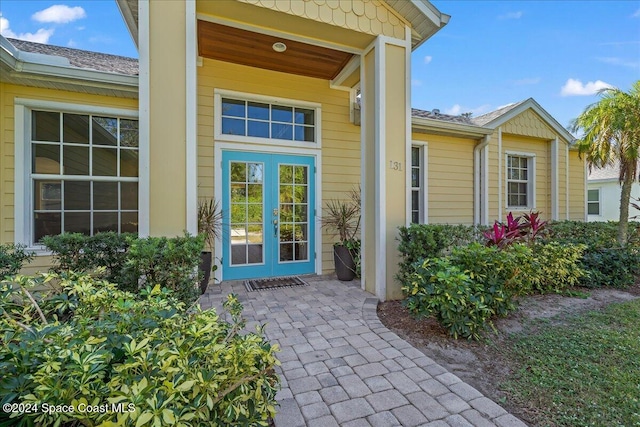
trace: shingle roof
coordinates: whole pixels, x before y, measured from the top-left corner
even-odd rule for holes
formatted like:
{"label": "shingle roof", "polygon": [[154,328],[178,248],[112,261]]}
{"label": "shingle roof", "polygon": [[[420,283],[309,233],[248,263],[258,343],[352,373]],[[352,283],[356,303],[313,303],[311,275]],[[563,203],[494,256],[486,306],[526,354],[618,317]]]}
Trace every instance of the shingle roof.
{"label": "shingle roof", "polygon": [[499,117],[505,114],[509,111],[515,108],[526,101],[525,100],[518,102],[509,104],[503,107],[485,114],[479,116],[471,119],[472,123],[478,126],[483,126],[489,123]]}
{"label": "shingle roof", "polygon": [[10,43],[20,50],[26,52],[57,56],[67,58],[73,67],[133,76],[138,75],[138,59],[89,51],[70,48],[36,43],[10,38],[9,39]]}
{"label": "shingle roof", "polygon": [[429,111],[412,108],[412,117],[433,119],[470,125],[474,125],[473,121],[468,116],[464,115],[451,115],[439,113],[438,110]]}

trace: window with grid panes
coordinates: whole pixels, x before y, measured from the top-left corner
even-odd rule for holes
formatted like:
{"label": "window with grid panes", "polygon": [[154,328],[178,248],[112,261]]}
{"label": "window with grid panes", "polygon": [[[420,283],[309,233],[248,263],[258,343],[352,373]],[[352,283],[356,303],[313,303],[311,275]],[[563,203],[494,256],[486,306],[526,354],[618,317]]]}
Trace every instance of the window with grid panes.
{"label": "window with grid panes", "polygon": [[31,243],[38,243],[42,237],[67,232],[74,232],[90,235],[103,231],[138,232],[138,179],[139,167],[138,120],[97,115],[32,110],[31,115],[30,153],[31,161],[30,181],[31,189]]}
{"label": "window with grid panes", "polygon": [[422,188],[422,173],[421,169],[422,167],[421,163],[422,151],[421,147],[412,146],[411,151],[411,223],[418,223],[422,222],[423,191]]}
{"label": "window with grid panes", "polygon": [[508,207],[517,208],[525,208],[530,207],[531,185],[532,173],[530,164],[531,162],[531,157],[512,155],[507,155],[507,199]]}
{"label": "window with grid panes", "polygon": [[588,189],[588,197],[587,206],[589,215],[600,215],[600,189]]}
{"label": "window with grid panes", "polygon": [[316,135],[315,110],[313,109],[235,99],[223,97],[221,114],[222,134],[305,142],[316,142]]}

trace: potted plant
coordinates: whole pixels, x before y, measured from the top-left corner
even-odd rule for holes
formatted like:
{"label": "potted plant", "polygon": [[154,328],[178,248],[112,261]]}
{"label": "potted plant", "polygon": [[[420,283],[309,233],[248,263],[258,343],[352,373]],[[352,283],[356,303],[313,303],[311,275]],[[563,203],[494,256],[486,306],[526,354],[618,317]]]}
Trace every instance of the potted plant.
{"label": "potted plant", "polygon": [[220,235],[222,227],[222,212],[219,201],[213,199],[200,199],[198,203],[198,233],[204,235],[205,239],[205,249],[201,254],[200,270],[203,274],[200,284],[200,291],[204,293],[210,279],[211,271],[214,269],[212,252],[215,245],[215,241]]}
{"label": "potted plant", "polygon": [[337,278],[342,281],[351,281],[358,275],[359,271],[360,249],[360,241],[358,237],[361,215],[360,188],[356,188],[351,191],[349,200],[330,200],[326,203],[322,220],[323,227],[333,231],[339,237],[339,241],[334,244],[334,260]]}

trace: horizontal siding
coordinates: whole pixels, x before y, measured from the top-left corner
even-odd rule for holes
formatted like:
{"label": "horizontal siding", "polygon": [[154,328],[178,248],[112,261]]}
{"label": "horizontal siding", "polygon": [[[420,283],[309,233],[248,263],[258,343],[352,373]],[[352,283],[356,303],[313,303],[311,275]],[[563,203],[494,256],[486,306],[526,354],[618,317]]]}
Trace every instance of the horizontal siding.
{"label": "horizontal siding", "polygon": [[[317,103],[321,104],[322,166],[322,198],[323,204],[330,199],[348,197],[348,192],[360,182],[360,128],[350,123],[349,115],[350,101],[348,92],[330,89],[328,82],[324,80],[292,75],[212,60],[206,59],[198,69],[198,180],[200,197],[214,197],[214,168],[218,166],[214,160],[214,89],[222,89],[248,93]],[[333,272],[332,244],[336,239],[323,230],[322,267],[324,273]]]}
{"label": "horizontal siding", "polygon": [[571,150],[569,154],[570,163],[569,168],[569,206],[570,220],[585,221],[585,171],[584,160],[580,159],[577,151]]}
{"label": "horizontal siding", "polygon": [[474,215],[473,201],[474,164],[473,153],[477,140],[418,133],[413,133],[413,140],[428,142],[428,223],[472,224]]}

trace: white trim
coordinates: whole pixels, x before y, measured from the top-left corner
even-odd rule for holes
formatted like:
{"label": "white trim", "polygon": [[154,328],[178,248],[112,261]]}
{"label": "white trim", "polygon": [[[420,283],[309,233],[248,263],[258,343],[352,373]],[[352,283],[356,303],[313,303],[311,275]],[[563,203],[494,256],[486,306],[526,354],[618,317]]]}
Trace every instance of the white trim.
{"label": "white trim", "polygon": [[149,39],[149,5],[148,0],[138,0],[138,32],[139,68],[139,113],[140,117],[139,126],[139,226],[138,233],[140,237],[147,237],[150,233],[150,84],[149,73],[150,65],[149,54],[150,50]]}
{"label": "white trim", "polygon": [[185,69],[185,107],[186,169],[186,191],[185,195],[186,211],[186,231],[193,235],[198,233],[197,209],[198,199],[198,172],[197,149],[197,53],[196,2],[192,0],[185,3],[186,26]]}
{"label": "white trim", "polygon": [[25,210],[31,212],[31,199],[25,197],[28,192],[28,184],[29,180],[25,176],[28,169],[28,162],[30,155],[26,151],[30,152],[30,144],[27,144],[29,148],[25,148],[26,136],[28,129],[26,107],[18,103],[16,98],[14,105],[14,213],[14,243],[30,246],[29,226],[26,220]]}
{"label": "white trim", "polygon": [[[279,154],[288,155],[301,155],[315,158],[315,197],[316,201],[315,206],[315,245],[314,249],[316,255],[315,268],[316,274],[322,274],[322,248],[323,238],[322,234],[321,223],[318,219],[321,218],[322,206],[322,150],[318,149],[311,149],[300,147],[281,147],[265,144],[260,146],[256,144],[251,146],[242,143],[226,142],[216,142],[214,146],[214,196],[216,200],[222,200],[223,193],[222,160],[222,151],[232,151]],[[219,257],[223,254],[222,236],[219,236],[215,243],[215,254]],[[221,282],[223,275],[223,264],[214,273],[214,278]]]}
{"label": "white trim", "polygon": [[[602,212],[603,214],[602,205],[602,187],[593,187],[587,189],[587,217],[592,219],[595,217],[599,218],[603,217]],[[598,206],[598,214],[589,214],[588,209],[588,208],[590,201],[588,199],[588,192],[590,191],[598,191],[598,198],[597,202]],[[594,201],[590,202],[592,203],[597,203]]]}
{"label": "white trim", "polygon": [[[411,148],[416,147],[420,149],[420,190],[421,194],[420,207],[421,205],[419,223],[428,224],[429,220],[428,210],[429,206],[428,199],[428,149],[429,145],[427,141],[412,140],[411,143]],[[412,207],[411,192],[413,189],[411,182],[412,157],[411,156],[407,164],[407,169],[409,170],[408,187],[410,191],[409,194],[409,216],[411,221]]]}
{"label": "white trim", "polygon": [[[536,171],[536,153],[506,150],[504,154],[505,164],[505,183],[503,191],[507,203],[506,204],[507,209],[511,211],[527,211],[536,209],[536,180],[537,176]],[[527,163],[527,169],[528,173],[527,186],[528,191],[527,198],[528,199],[527,206],[510,206],[508,196],[508,185],[509,181],[508,176],[508,156],[515,156],[529,158],[531,161]]]}
{"label": "white trim", "polygon": [[[405,80],[405,116],[405,150],[406,152],[405,165],[409,165],[411,157],[412,137],[412,121],[411,98],[411,55],[412,51],[411,40],[411,29],[409,26],[405,26],[405,42],[404,46],[405,50],[405,71],[406,75]],[[405,226],[409,226],[411,219],[411,211],[406,208],[411,206],[411,200],[406,196],[406,205],[405,209],[406,215]],[[407,188],[411,188],[411,183],[408,166],[406,167],[407,171],[405,178],[405,185]],[[422,222],[428,217],[423,214]]]}
{"label": "white trim", "polygon": [[330,89],[346,90],[350,90],[352,89],[343,85],[344,81],[353,73],[360,67],[359,57],[354,55],[346,65],[342,69],[334,79],[330,80]]}
{"label": "white trim", "polygon": [[196,17],[199,21],[200,20],[231,27],[247,31],[263,34],[271,36],[299,42],[330,49],[337,50],[354,54],[361,54],[363,50],[350,46],[326,41],[285,32],[268,28],[254,26],[243,22],[234,21],[214,16],[198,13],[197,12]]}
{"label": "white trim", "polygon": [[487,180],[488,168],[488,147],[490,140],[490,136],[486,134],[480,142],[475,145],[473,155],[474,153],[474,225],[485,224],[488,216],[488,184]]}
{"label": "white trim", "polygon": [[502,160],[503,156],[502,149],[502,127],[498,127],[498,189],[498,205],[497,220],[502,221],[504,217],[503,206],[503,198],[502,175]]}
{"label": "white trim", "polygon": [[367,127],[366,112],[366,104],[365,100],[367,96],[362,89],[366,86],[365,81],[365,53],[360,55],[360,87],[361,91],[360,118],[360,171],[361,199],[361,289],[366,290],[366,256],[364,256],[366,247],[366,229],[367,217],[364,213],[366,204],[367,187],[365,158],[366,154],[365,134]]}
{"label": "white trim", "polygon": [[551,219],[555,221],[559,218],[559,195],[558,156],[558,140],[557,135],[551,142],[551,211]]}
{"label": "white trim", "polygon": [[[489,225],[489,182],[490,148],[488,143],[483,150],[483,167],[482,176],[483,190],[484,194],[482,206],[482,214],[483,218],[482,221],[483,225]],[[488,135],[485,137],[490,141],[490,136]]]}
{"label": "white trim", "polygon": [[42,100],[38,99],[22,98],[14,98],[14,104],[23,106],[30,109],[34,109],[51,110],[57,112],[71,113],[112,115],[124,118],[138,119],[139,115],[137,110],[122,108],[102,107],[104,106],[81,104]]}
{"label": "white trim", "polygon": [[378,36],[375,41],[374,72],[375,109],[374,114],[375,119],[374,144],[374,168],[376,168],[375,191],[378,196],[374,210],[379,213],[375,217],[375,228],[377,232],[375,237],[376,267],[376,295],[383,303],[386,299],[386,188],[386,150],[386,107],[382,99],[386,74],[386,67],[385,42],[382,37]]}
{"label": "white trim", "polygon": [[570,179],[569,168],[570,163],[569,160],[569,147],[567,144],[565,147],[565,188],[566,186],[565,193],[565,202],[566,220],[570,220],[570,210],[569,205],[570,201],[569,192],[570,187],[569,180]]}
{"label": "white trim", "polygon": [[[317,103],[278,97],[253,94],[216,88],[214,91],[214,141],[220,141],[233,142],[258,145],[262,146],[267,145],[294,147],[300,147],[310,149],[321,149],[322,145],[322,139],[321,122],[322,124],[321,104]],[[275,105],[283,105],[289,107],[299,107],[309,109],[315,110],[315,122],[314,126],[315,136],[315,142],[256,137],[222,134],[222,97],[228,97],[244,101],[253,101]]]}
{"label": "white trim", "polygon": [[583,173],[584,179],[583,177],[584,187],[584,221],[588,221],[588,206],[587,202],[588,198],[588,167],[587,162],[583,162],[584,164],[583,169]]}

